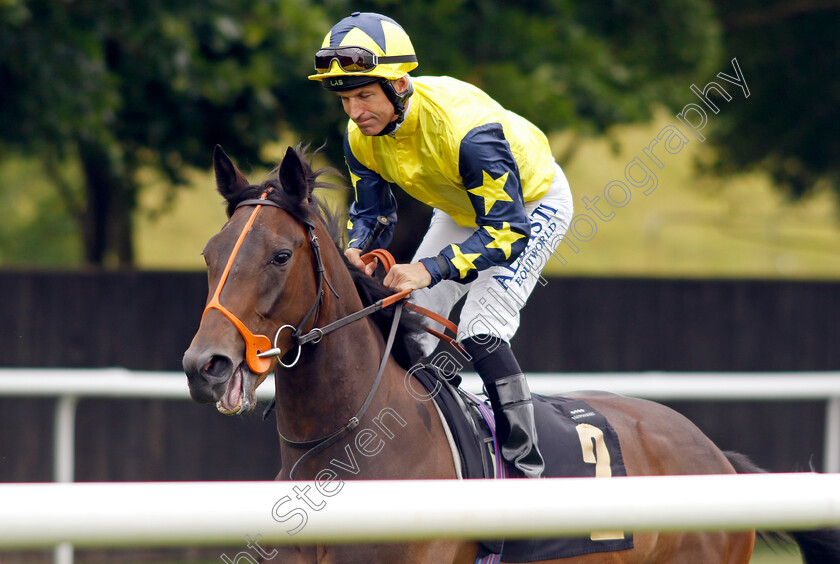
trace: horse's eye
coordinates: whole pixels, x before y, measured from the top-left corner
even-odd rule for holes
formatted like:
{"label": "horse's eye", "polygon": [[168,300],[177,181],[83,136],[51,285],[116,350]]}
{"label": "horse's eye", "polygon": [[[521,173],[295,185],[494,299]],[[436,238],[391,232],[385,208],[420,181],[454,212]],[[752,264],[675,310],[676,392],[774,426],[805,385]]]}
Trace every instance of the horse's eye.
{"label": "horse's eye", "polygon": [[276,253],[272,259],[270,264],[279,265],[281,266],[287,264],[293,254],[288,250],[283,250]]}

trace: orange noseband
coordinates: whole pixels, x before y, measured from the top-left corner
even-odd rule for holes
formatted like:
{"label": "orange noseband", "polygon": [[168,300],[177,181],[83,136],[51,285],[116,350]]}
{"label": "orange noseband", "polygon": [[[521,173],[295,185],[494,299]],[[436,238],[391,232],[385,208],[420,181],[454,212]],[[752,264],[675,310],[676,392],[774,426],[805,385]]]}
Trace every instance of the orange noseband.
{"label": "orange noseband", "polygon": [[[254,335],[236,315],[222,305],[219,298],[237,254],[246,236],[250,230],[258,213],[263,208],[262,204],[258,204],[254,209],[247,223],[240,234],[227,263],[218,285],[203,313],[202,319],[211,308],[219,311],[229,320],[233,323],[245,341],[246,347],[246,361],[250,370],[256,374],[262,374],[268,372],[272,365],[272,358],[261,358],[257,355],[272,348],[272,341],[266,335]],[[260,200],[266,200],[270,190],[265,192],[260,196]]]}

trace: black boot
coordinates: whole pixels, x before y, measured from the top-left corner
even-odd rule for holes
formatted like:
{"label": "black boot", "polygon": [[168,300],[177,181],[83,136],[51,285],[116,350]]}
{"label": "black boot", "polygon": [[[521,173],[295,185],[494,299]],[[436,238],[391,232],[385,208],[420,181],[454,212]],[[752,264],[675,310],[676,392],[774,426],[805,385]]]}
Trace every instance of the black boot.
{"label": "black boot", "polygon": [[473,365],[484,383],[496,421],[496,434],[503,459],[509,463],[524,477],[535,478],[543,477],[544,461],[539,451],[530,391],[524,376],[508,344],[488,337],[484,338],[477,337],[463,340],[462,344],[472,359]]}
{"label": "black boot", "polygon": [[531,395],[524,375],[520,373],[486,383],[485,387],[493,409],[497,424],[497,437],[500,442],[502,457],[511,464],[523,475],[528,478],[541,478],[544,470],[544,461],[539,451]]}

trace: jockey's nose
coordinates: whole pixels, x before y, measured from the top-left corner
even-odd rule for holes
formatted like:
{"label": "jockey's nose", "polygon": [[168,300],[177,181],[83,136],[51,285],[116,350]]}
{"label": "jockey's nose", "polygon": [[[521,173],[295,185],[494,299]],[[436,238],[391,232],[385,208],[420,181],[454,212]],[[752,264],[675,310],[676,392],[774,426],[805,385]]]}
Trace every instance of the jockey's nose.
{"label": "jockey's nose", "polygon": [[360,119],[365,112],[366,108],[362,101],[354,98],[348,100],[346,108],[348,116],[354,121]]}

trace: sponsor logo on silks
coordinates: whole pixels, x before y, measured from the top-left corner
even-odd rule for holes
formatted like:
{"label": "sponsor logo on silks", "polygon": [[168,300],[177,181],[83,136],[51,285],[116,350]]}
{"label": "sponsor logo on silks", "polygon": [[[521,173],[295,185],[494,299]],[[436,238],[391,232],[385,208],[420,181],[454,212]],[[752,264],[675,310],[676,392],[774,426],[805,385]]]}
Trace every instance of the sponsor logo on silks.
{"label": "sponsor logo on silks", "polygon": [[514,282],[520,287],[527,281],[533,270],[540,268],[534,274],[538,277],[542,265],[535,264],[538,259],[536,255],[547,243],[551,236],[558,228],[558,224],[551,217],[556,214],[558,210],[541,203],[531,214],[532,221],[531,226],[531,234],[527,246],[515,261],[509,265],[502,265],[512,272],[509,276],[497,275],[493,276],[505,290],[509,289],[508,283]]}

